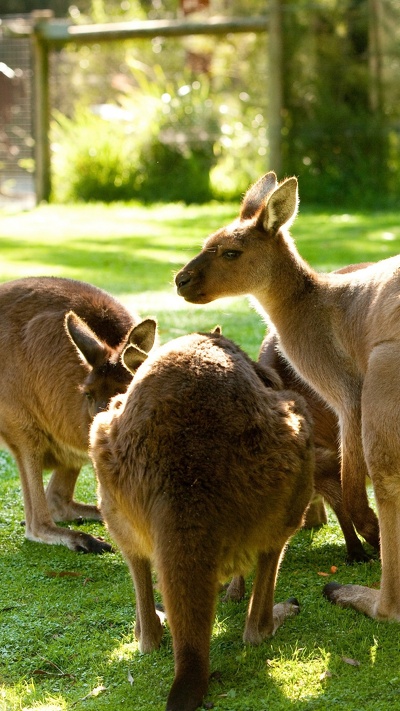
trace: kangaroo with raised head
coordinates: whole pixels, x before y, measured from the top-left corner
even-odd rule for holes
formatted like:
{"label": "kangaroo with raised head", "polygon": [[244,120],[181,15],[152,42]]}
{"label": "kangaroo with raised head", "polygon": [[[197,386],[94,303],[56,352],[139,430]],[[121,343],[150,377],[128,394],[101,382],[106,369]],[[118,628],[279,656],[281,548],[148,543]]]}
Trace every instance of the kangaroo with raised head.
{"label": "kangaroo with raised head", "polygon": [[[337,417],[334,412],[320,396],[300,377],[280,351],[279,346],[278,334],[270,329],[264,339],[260,349],[259,360],[262,364],[274,368],[281,378],[285,388],[297,391],[305,398],[314,422],[314,436],[316,452],[315,486],[316,494],[308,509],[304,525],[310,527],[326,523],[327,519],[323,498],[327,501],[336,514],[345,539],[347,550],[347,562],[365,561],[369,558],[357,536],[350,516],[343,504],[341,481],[341,471],[339,444],[340,436]],[[339,269],[334,273],[346,273],[358,270],[370,266],[371,262],[347,265]]]}
{"label": "kangaroo with raised head", "polygon": [[[89,426],[95,413],[106,407],[111,397],[126,390],[132,376],[120,361],[120,355],[130,340],[148,351],[152,345],[146,321],[144,332],[138,316],[125,309],[122,304],[102,290],[80,281],[51,277],[17,279],[0,285],[0,440],[15,457],[19,469],[24,501],[26,538],[33,541],[63,544],[73,550],[100,552],[112,549],[108,543],[83,532],[57,526],[55,522],[82,518],[101,519],[98,508],[73,501],[76,480],[83,464],[88,462]],[[54,469],[45,493],[43,482],[44,469]]]}
{"label": "kangaroo with raised head", "polygon": [[91,453],[99,483],[100,507],[111,535],[119,546],[128,564],[136,591],[136,633],[142,653],[158,649],[163,629],[155,610],[150,567],[154,565],[173,639],[175,676],[167,701],[167,711],[194,711],[201,703],[208,686],[210,637],[220,579],[249,570],[256,563],[257,570],[244,633],[244,642],[257,645],[274,633],[287,616],[299,611],[296,599],[273,605],[276,576],[285,545],[301,523],[313,489],[314,456],[311,419],[303,400],[290,391],[277,391],[278,376],[250,360],[240,348],[217,332],[210,334],[193,334],[173,340],[148,356],[134,346],[128,346],[123,355],[126,366],[136,372],[126,394],[113,399],[107,412],[96,415],[91,430]]}
{"label": "kangaroo with raised head", "polygon": [[[352,606],[377,619],[400,620],[400,547],[397,542],[400,532],[400,433],[398,429],[400,342],[400,255],[347,274],[318,274],[300,256],[288,232],[298,210],[297,179],[290,178],[277,185],[275,173],[268,173],[250,188],[244,199],[239,219],[207,238],[202,252],[176,275],[177,290],[186,300],[196,303],[206,303],[223,296],[250,294],[254,297],[262,313],[268,316],[279,335],[280,349],[295,369],[334,409],[338,415],[341,435],[342,479],[344,503],[359,533],[374,547],[379,545],[379,528],[382,562],[381,590],[373,590],[362,586],[330,584],[324,590],[330,600],[342,606]],[[372,480],[378,509],[379,527],[368,503],[365,483],[368,473]]]}

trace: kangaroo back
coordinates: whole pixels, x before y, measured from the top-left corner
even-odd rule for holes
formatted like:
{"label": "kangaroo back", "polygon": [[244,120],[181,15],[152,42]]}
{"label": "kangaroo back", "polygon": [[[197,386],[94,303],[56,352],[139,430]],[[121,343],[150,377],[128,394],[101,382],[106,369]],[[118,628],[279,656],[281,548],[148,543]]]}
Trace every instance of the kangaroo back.
{"label": "kangaroo back", "polygon": [[[193,711],[201,702],[208,685],[210,636],[219,582],[234,574],[244,574],[256,564],[257,572],[244,634],[246,643],[257,644],[273,633],[287,616],[299,610],[295,601],[273,605],[275,580],[285,543],[299,526],[312,492],[314,460],[310,418],[303,400],[292,392],[276,390],[277,382],[244,354],[239,347],[219,334],[193,334],[172,341],[150,355],[146,362],[140,357],[140,365],[127,392],[94,419],[91,432],[91,451],[98,477],[102,511],[110,531],[129,564],[136,591],[137,605],[136,631],[142,652],[157,649],[163,631],[155,613],[150,571],[151,563],[155,568],[173,638],[176,675],[166,704],[169,711]],[[128,346],[124,355],[125,364],[136,368],[136,347]]]}
{"label": "kangaroo back", "polygon": [[[75,483],[81,467],[87,460],[89,425],[95,412],[106,407],[111,396],[125,391],[132,377],[120,361],[120,356],[139,318],[106,292],[83,282],[50,277],[17,280],[0,285],[0,354],[2,365],[0,376],[0,424],[2,441],[15,457],[20,471],[24,498],[27,537],[32,540],[54,543],[65,543],[69,548],[99,551],[109,549],[109,545],[85,534],[54,526],[54,522],[84,517],[100,518],[97,507],[77,503],[72,499]],[[43,488],[42,471],[50,468],[54,470],[45,495]]]}

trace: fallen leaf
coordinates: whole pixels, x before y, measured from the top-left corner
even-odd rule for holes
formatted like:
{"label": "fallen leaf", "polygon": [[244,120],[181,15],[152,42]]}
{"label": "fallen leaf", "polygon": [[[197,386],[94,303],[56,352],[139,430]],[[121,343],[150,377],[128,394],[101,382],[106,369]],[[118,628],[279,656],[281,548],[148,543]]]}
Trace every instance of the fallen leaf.
{"label": "fallen leaf", "polygon": [[330,574],[325,572],[319,571],[317,574],[324,577],[328,577],[329,575]]}
{"label": "fallen leaf", "polygon": [[354,666],[360,666],[360,662],[357,660],[351,658],[343,657],[342,656],[342,661],[346,663],[347,664]]}
{"label": "fallen leaf", "polygon": [[130,671],[128,671],[128,681],[132,686],[134,682],[134,679]]}
{"label": "fallen leaf", "polygon": [[99,685],[101,686],[96,687],[92,690],[91,690],[87,696],[88,697],[97,697],[99,694],[104,692],[105,690],[106,692],[106,687],[103,685]]}
{"label": "fallen leaf", "polygon": [[103,685],[99,685],[101,686],[96,687],[89,692],[88,694],[72,703],[71,706],[72,707],[81,702],[87,699],[92,697],[96,697],[101,693],[105,691],[106,691],[106,687]]}
{"label": "fallen leaf", "polygon": [[330,569],[331,574],[332,573],[336,573],[338,570],[337,566],[333,565],[332,565]]}
{"label": "fallen leaf", "polygon": [[327,670],[322,673],[321,673],[320,677],[319,677],[321,681],[326,680],[324,679],[330,678],[332,677],[332,673],[328,670]]}

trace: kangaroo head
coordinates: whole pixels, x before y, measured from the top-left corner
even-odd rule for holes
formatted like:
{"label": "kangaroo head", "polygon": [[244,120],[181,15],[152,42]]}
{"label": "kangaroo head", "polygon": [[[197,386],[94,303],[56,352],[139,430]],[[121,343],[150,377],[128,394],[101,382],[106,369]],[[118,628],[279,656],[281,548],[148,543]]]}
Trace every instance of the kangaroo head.
{"label": "kangaroo head", "polygon": [[100,411],[106,409],[110,401],[114,396],[125,392],[132,378],[132,373],[124,366],[121,356],[128,344],[135,344],[146,356],[154,344],[156,333],[156,322],[151,319],[146,319],[133,327],[121,344],[117,348],[112,348],[106,343],[100,340],[85,322],[78,315],[71,311],[65,316],[65,325],[66,331],[80,358],[87,367],[88,373],[82,384],[81,389],[87,401],[89,414],[92,419]]}
{"label": "kangaroo head", "polygon": [[283,228],[288,228],[296,217],[298,204],[297,182],[296,178],[289,178],[278,185],[275,174],[271,172],[265,175],[248,190],[243,201],[239,217],[229,225],[217,231],[207,239],[201,252],[178,273],[175,279],[178,293],[188,301],[195,303],[206,303],[225,296],[255,294],[274,267],[274,260],[282,242],[288,237]]}

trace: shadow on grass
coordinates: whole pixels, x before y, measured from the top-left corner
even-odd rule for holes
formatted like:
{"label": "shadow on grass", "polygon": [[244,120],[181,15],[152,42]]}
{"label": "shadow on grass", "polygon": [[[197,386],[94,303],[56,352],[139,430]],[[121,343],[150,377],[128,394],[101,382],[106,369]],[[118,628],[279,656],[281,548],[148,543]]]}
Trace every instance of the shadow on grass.
{"label": "shadow on grass", "polygon": [[[149,655],[139,655],[133,636],[134,608],[133,588],[127,568],[119,553],[96,556],[76,554],[62,547],[52,547],[22,541],[22,530],[10,553],[2,556],[2,591],[0,607],[0,648],[3,687],[10,700],[14,689],[19,704],[6,706],[8,711],[20,708],[40,708],[109,711],[119,708],[162,711],[173,679],[173,656],[171,635],[167,628],[159,651]],[[211,680],[206,702],[218,711],[323,711],[334,708],[346,711],[380,711],[397,705],[400,688],[398,673],[398,635],[396,626],[377,623],[354,612],[333,607],[321,595],[326,580],[317,574],[328,570],[334,561],[338,569],[334,576],[340,581],[373,584],[379,579],[380,563],[345,566],[345,545],[337,542],[322,544],[324,531],[301,531],[290,543],[279,574],[275,598],[277,602],[295,594],[300,599],[301,611],[298,616],[288,619],[272,639],[255,648],[243,646],[242,637],[251,584],[248,580],[246,599],[239,604],[218,602],[211,646]],[[96,536],[102,533],[101,524],[88,524],[84,529]],[[100,687],[104,689],[97,697],[85,698],[90,691]],[[329,538],[330,525],[324,530]]]}

